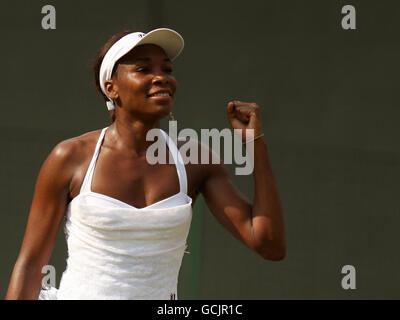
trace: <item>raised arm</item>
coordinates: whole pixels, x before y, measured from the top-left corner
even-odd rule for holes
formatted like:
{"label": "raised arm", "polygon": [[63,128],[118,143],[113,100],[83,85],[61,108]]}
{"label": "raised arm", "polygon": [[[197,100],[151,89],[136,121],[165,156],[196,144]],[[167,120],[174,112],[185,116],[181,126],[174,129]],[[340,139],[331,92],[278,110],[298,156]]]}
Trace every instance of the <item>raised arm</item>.
{"label": "raised arm", "polygon": [[[253,173],[254,181],[254,198],[252,203],[242,195],[234,185],[228,171],[223,165],[208,165],[208,172],[201,191],[210,210],[221,224],[237,238],[264,258],[270,260],[282,260],[286,253],[286,245],[282,207],[277,186],[272,169],[270,164],[267,145],[264,139],[260,137],[254,141],[254,169]],[[262,132],[259,107],[255,104],[236,101],[228,104],[227,112],[229,120],[233,129],[254,129],[254,137],[259,136]],[[245,135],[241,139],[246,140]]]}
{"label": "raised arm", "polygon": [[23,241],[18,258],[14,267],[6,296],[6,299],[38,299],[41,288],[42,272],[42,267],[48,263],[51,254],[55,243],[58,231],[68,203],[69,184],[72,176],[73,168],[75,143],[68,140],[56,146],[50,154],[42,166],[36,184],[26,229]]}

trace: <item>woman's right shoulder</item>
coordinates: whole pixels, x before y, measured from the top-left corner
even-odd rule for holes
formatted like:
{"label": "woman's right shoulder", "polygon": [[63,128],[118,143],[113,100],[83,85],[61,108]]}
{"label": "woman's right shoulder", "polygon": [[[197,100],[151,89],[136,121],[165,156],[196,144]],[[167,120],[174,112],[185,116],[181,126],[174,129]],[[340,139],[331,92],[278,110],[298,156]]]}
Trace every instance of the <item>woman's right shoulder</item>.
{"label": "woman's right shoulder", "polygon": [[83,167],[90,161],[90,153],[93,153],[96,145],[97,140],[100,134],[101,130],[98,130],[89,132],[76,137],[70,138],[60,142],[54,147],[42,165],[38,176],[37,185],[38,190],[42,190],[43,194],[53,194],[58,192],[62,195],[65,190],[69,190],[70,184],[78,172],[82,172]]}
{"label": "woman's right shoulder", "polygon": [[69,138],[58,143],[52,150],[48,158],[54,161],[67,163],[76,162],[80,162],[87,157],[87,155],[91,152],[93,153],[101,131],[101,129],[88,132],[76,137]]}

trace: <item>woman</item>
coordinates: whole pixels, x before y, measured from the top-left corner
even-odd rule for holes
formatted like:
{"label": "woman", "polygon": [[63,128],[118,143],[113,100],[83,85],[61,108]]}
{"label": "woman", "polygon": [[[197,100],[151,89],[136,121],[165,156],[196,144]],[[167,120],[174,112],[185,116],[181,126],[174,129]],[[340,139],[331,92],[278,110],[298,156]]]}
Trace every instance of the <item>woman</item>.
{"label": "woman", "polygon": [[[177,147],[164,131],[160,130],[174,162],[170,164],[150,164],[145,152],[153,142],[145,140],[149,130],[159,128],[160,120],[171,112],[178,83],[172,74],[172,60],[179,55],[183,47],[183,38],[173,30],[162,28],[147,33],[123,32],[112,37],[100,51],[95,62],[95,80],[114,121],[108,128],[87,133],[60,143],[54,148],[42,166],[38,178],[23,243],[11,277],[6,299],[33,299],[46,298],[46,292],[41,289],[42,267],[48,263],[61,222],[65,216],[68,251],[68,266],[62,277],[59,290],[52,289],[47,298],[60,299],[176,299],[177,279],[184,252],[191,219],[193,203],[198,193],[202,193],[210,210],[224,227],[247,246],[267,260],[282,260],[285,254],[285,241],[282,208],[262,132],[260,109],[255,103],[229,102],[227,108],[228,119],[233,129],[254,129],[254,173],[255,194],[253,205],[235,188],[223,164],[184,164]],[[205,147],[198,142],[194,142],[200,149]]]}

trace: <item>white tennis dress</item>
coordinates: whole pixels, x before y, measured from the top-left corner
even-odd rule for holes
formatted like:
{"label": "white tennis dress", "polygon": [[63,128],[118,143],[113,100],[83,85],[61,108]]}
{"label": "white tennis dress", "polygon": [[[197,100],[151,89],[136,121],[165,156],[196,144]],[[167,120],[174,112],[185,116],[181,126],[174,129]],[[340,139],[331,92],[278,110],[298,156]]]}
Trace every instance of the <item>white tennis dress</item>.
{"label": "white tennis dress", "polygon": [[161,129],[162,135],[167,143],[176,165],[180,186],[180,192],[170,197],[143,208],[136,208],[112,197],[90,191],[94,170],[107,127],[101,133],[79,194],[69,204],[66,215],[65,231],[68,249],[67,267],[62,276],[59,289],[40,290],[39,300],[66,299],[177,299],[177,286],[178,276],[186,246],[187,238],[192,217],[192,200],[187,194],[187,180],[184,162],[173,140]]}

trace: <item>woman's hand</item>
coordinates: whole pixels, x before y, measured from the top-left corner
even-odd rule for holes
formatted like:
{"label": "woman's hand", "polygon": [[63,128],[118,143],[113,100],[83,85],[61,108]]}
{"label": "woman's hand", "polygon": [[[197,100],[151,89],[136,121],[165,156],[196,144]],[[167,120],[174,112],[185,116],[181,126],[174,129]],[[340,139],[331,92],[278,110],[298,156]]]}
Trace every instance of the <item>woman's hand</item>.
{"label": "woman's hand", "polygon": [[[259,106],[255,103],[244,102],[240,101],[232,101],[228,103],[227,110],[228,119],[233,130],[234,129],[242,129],[242,141],[245,141],[262,134],[262,128],[260,110]],[[246,129],[253,129],[255,133],[248,132],[246,138]]]}

